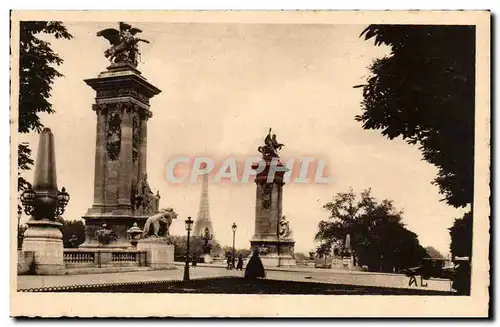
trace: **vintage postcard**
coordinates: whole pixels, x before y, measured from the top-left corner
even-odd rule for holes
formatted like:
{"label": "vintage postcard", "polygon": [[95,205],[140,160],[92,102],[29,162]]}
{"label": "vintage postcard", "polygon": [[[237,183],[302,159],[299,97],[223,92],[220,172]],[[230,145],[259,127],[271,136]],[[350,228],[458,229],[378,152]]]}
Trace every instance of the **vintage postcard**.
{"label": "vintage postcard", "polygon": [[12,11],[11,24],[11,316],[20,317],[488,317],[490,295],[490,12],[482,11]]}

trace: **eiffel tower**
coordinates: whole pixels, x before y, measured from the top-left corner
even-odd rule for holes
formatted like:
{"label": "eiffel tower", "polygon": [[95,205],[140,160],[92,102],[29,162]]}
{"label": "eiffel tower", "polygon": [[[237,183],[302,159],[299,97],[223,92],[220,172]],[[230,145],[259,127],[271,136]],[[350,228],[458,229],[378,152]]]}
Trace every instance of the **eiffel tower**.
{"label": "eiffel tower", "polygon": [[202,177],[202,188],[198,216],[195,223],[194,232],[194,236],[200,236],[204,235],[205,230],[208,226],[211,236],[214,234],[212,224],[210,217],[209,203],[208,188],[208,174],[204,174]]}

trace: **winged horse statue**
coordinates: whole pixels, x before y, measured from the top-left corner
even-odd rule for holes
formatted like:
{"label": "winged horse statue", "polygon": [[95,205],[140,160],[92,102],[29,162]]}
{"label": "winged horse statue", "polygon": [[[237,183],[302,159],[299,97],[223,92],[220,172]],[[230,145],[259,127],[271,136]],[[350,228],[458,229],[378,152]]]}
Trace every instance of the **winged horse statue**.
{"label": "winged horse statue", "polygon": [[96,36],[100,37],[101,36],[107,39],[112,46],[104,52],[105,57],[109,59],[112,64],[129,64],[136,67],[138,63],[138,57],[140,54],[138,48],[138,43],[141,42],[149,43],[149,41],[136,37],[135,34],[143,32],[139,28],[135,28],[128,24],[123,22],[119,22],[119,30],[112,28],[105,29],[98,32]]}

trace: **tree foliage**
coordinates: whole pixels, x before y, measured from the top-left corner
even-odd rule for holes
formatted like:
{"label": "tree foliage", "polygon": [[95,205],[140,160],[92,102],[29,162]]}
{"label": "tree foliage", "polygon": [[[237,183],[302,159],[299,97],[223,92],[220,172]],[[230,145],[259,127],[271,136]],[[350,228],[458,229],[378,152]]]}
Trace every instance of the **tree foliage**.
{"label": "tree foliage", "polygon": [[[187,245],[187,236],[171,236],[171,239],[175,247],[174,252],[175,257],[183,257],[186,255]],[[195,257],[199,257],[203,255],[203,248],[205,242],[202,237],[198,236],[190,236],[190,255]],[[215,240],[210,240],[211,249],[211,253],[214,254],[220,252],[221,248],[220,244]]]}
{"label": "tree foliage", "polygon": [[[252,252],[250,249],[237,249],[236,247],[235,252],[235,257],[238,258],[241,254],[242,258],[246,258],[250,256]],[[227,253],[231,253],[232,255],[232,247],[228,246],[224,246],[222,249],[222,251],[220,253],[221,256],[225,257]]]}
{"label": "tree foliage", "polygon": [[429,246],[425,247],[425,248],[427,255],[427,257],[432,258],[437,258],[441,259],[444,258],[444,255],[439,252],[438,250],[431,246]]}
{"label": "tree foliage", "polygon": [[371,196],[371,189],[362,191],[359,200],[351,188],[349,192],[336,194],[333,200],[323,206],[330,214],[329,220],[320,221],[315,239],[319,244],[317,254],[330,254],[333,246],[342,247],[348,233],[351,239],[351,247],[355,254],[356,259],[359,265],[366,265],[371,270],[383,270],[391,271],[418,265],[426,253],[424,248],[420,245],[416,234],[406,229],[402,221],[402,211],[398,211],[394,206],[392,201],[386,200],[379,202]]}
{"label": "tree foliage", "polygon": [[303,253],[296,253],[295,252],[294,257],[297,260],[295,261],[303,262],[309,260],[309,255],[307,255]]}
{"label": "tree foliage", "polygon": [[363,87],[362,115],[356,116],[356,120],[362,123],[364,129],[381,130],[381,134],[391,139],[401,137],[411,144],[418,144],[424,160],[438,167],[438,174],[433,183],[439,186],[440,192],[448,204],[457,207],[463,207],[472,203],[473,191],[474,125],[475,85],[475,30],[473,26],[370,25],[362,33],[366,40],[374,39],[376,45],[388,45],[392,47],[391,55],[374,61],[370,67],[371,75],[367,80],[367,84],[354,87]]}
{"label": "tree foliage", "polygon": [[64,220],[61,216],[56,220],[63,224],[60,228],[63,238],[63,244],[65,248],[73,247],[70,240],[73,235],[76,235],[76,240],[75,245],[78,246],[84,243],[86,238],[85,233],[85,226],[83,220]]}
{"label": "tree foliage", "polygon": [[468,257],[470,260],[456,260],[454,264],[459,264],[456,268],[452,286],[457,292],[459,294],[466,295],[470,295],[471,285],[471,267],[473,243],[473,217],[471,212],[466,212],[463,217],[455,220],[453,226],[449,229],[451,238],[450,250],[454,261],[458,257]]}
{"label": "tree foliage", "polygon": [[472,231],[473,225],[473,221],[471,212],[467,212],[469,213],[465,213],[463,217],[455,220],[453,226],[449,229],[451,238],[450,250],[453,257],[457,256],[460,257],[467,257],[472,258],[472,247],[473,235]]}
{"label": "tree foliage", "polygon": [[[40,119],[40,114],[43,113],[51,114],[55,112],[49,100],[51,95],[52,86],[54,82],[55,78],[63,76],[53,67],[62,64],[63,60],[53,51],[49,42],[42,40],[41,35],[51,35],[57,39],[71,39],[72,35],[67,30],[61,22],[51,21],[26,21],[20,23],[19,73],[19,105],[18,128],[19,133],[41,132],[44,126]],[[18,192],[21,192],[30,186],[30,183],[23,178],[21,174],[22,171],[31,169],[33,161],[29,144],[22,143],[18,145]]]}

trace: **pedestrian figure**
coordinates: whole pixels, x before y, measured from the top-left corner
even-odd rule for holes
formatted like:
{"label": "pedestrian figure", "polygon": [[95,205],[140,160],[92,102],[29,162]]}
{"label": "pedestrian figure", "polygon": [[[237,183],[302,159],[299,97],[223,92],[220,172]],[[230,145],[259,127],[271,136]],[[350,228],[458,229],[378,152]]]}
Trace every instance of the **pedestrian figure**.
{"label": "pedestrian figure", "polygon": [[253,254],[248,263],[245,270],[245,278],[249,278],[253,279],[258,278],[265,278],[266,274],[261,260],[258,254],[258,250],[254,250]]}
{"label": "pedestrian figure", "polygon": [[233,263],[232,257],[230,253],[228,253],[227,256],[227,265],[226,269],[229,270],[233,269],[232,268],[232,261]]}
{"label": "pedestrian figure", "polygon": [[242,271],[243,267],[243,259],[241,255],[239,255],[238,260],[237,266],[236,269]]}

